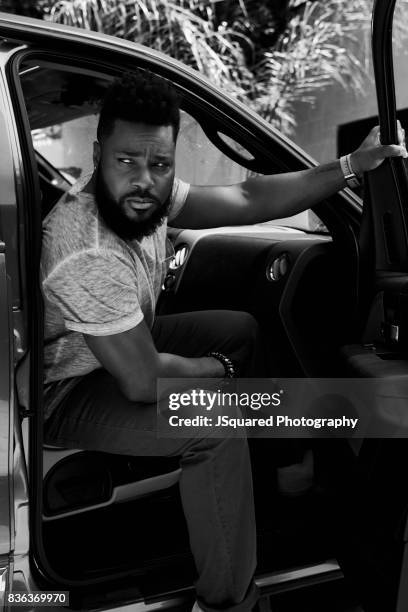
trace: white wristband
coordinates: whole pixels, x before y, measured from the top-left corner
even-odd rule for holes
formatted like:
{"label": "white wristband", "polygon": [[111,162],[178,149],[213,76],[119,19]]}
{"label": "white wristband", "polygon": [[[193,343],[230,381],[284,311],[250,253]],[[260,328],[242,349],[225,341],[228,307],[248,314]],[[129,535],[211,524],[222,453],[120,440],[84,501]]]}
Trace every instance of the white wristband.
{"label": "white wristband", "polygon": [[340,157],[340,164],[345,180],[347,184],[350,188],[355,188],[360,186],[360,182],[357,176],[353,170],[350,160],[350,154]]}

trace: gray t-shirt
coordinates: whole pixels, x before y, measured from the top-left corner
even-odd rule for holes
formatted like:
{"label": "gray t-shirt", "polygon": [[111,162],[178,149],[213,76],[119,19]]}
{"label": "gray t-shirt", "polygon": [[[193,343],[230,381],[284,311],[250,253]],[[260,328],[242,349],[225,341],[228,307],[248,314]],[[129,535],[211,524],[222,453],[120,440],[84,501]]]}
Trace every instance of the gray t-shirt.
{"label": "gray t-shirt", "polygon": [[[100,215],[93,195],[74,188],[70,193],[63,196],[44,221],[41,266],[41,281],[45,310],[44,379],[44,415],[47,419],[66,393],[78,382],[78,378],[102,366],[85,342],[83,334],[98,335],[110,335],[126,331],[134,327],[144,319],[150,328],[153,323],[156,303],[167,269],[170,255],[169,242],[166,238],[167,220],[150,236],[138,240],[124,241],[106,225]],[[172,194],[172,203],[169,217],[170,221],[177,216],[185,202],[188,193],[189,185],[175,178]]]}

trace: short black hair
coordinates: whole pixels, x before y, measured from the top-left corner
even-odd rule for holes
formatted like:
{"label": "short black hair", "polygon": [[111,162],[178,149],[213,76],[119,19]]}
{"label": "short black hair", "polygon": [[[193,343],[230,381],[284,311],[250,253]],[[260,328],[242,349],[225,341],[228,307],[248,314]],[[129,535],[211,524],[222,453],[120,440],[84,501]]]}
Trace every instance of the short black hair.
{"label": "short black hair", "polygon": [[114,121],[118,119],[135,123],[144,123],[150,125],[162,126],[171,125],[173,129],[174,142],[176,140],[180,124],[180,102],[178,94],[172,85],[164,79],[155,75],[148,70],[140,70],[126,73],[121,77],[116,79],[108,89],[102,103],[97,130],[97,137],[100,142],[113,131]]}

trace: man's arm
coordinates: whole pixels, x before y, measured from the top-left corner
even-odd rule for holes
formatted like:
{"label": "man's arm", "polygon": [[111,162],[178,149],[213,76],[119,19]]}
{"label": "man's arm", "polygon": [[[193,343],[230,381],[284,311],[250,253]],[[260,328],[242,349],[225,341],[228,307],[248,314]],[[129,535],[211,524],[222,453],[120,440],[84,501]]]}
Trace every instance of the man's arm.
{"label": "man's arm", "polygon": [[157,352],[149,328],[144,319],[139,300],[134,268],[132,262],[118,251],[94,248],[85,249],[61,262],[43,282],[42,286],[45,297],[59,309],[68,330],[82,334],[90,349],[102,366],[111,373],[128,399],[143,402],[156,402],[156,378],[222,378],[225,374],[224,366],[215,358],[204,357],[193,359]]}
{"label": "man's arm", "polygon": [[[191,186],[185,205],[173,222],[175,226],[183,228],[202,228],[229,225],[239,225],[250,224],[293,215],[307,209],[335,193],[346,186],[339,160],[308,170],[251,178],[239,184],[227,186]],[[350,157],[355,174],[360,175],[379,166],[386,157],[399,156],[408,156],[405,147],[398,145],[380,145],[378,140],[379,130],[378,126],[372,130],[359,148]],[[404,141],[404,133],[399,124],[399,139],[402,146]]]}
{"label": "man's arm", "polygon": [[129,400],[150,403],[156,402],[156,384],[158,378],[222,378],[224,374],[224,366],[214,357],[186,358],[177,355],[157,352],[149,329],[145,322],[141,321],[138,325],[128,331],[108,336],[95,336],[84,334],[86,343],[105,369],[110,372],[117,382],[122,392]]}

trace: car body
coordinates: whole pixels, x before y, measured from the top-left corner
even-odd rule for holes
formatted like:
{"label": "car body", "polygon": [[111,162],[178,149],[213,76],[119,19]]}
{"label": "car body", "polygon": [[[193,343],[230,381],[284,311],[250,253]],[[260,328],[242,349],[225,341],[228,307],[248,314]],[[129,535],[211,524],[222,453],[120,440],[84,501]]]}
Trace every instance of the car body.
{"label": "car body", "polygon": [[[194,573],[177,492],[178,463],[42,447],[42,389],[43,311],[38,279],[42,219],[83,169],[81,135],[93,121],[97,101],[112,77],[134,67],[147,68],[172,81],[182,95],[184,128],[179,169],[192,182],[204,171],[208,181],[238,180],[249,173],[269,174],[312,167],[315,162],[297,146],[247,108],[220,91],[198,73],[168,57],[134,43],[68,27],[2,14],[0,20],[0,131],[2,146],[0,177],[0,590],[5,610],[12,609],[6,599],[11,592],[71,592],[71,609],[96,610],[148,610],[188,606],[192,602]],[[408,247],[405,229],[407,177],[404,162],[395,159],[368,177],[363,215],[362,201],[348,189],[315,206],[313,215],[251,226],[196,230],[170,229],[176,255],[165,280],[159,311],[165,313],[212,308],[245,309],[256,317],[267,341],[271,375],[288,377],[385,376],[404,375],[406,369],[405,348],[394,341],[394,358],[381,358],[391,352],[376,350],[379,314],[373,304],[389,305],[382,341],[392,341],[393,330],[405,328],[397,303],[404,303]],[[383,451],[371,444],[323,443],[317,448],[324,493],[301,500],[280,500],[264,487],[273,472],[268,443],[252,447],[261,554],[257,579],[265,597],[311,585],[352,580],[367,610],[404,611],[408,605],[408,580],[406,564],[406,490],[388,477],[403,456],[406,444],[402,440]],[[374,47],[383,142],[396,142],[395,121],[392,105],[393,81],[389,82],[391,43],[387,37],[395,1],[375,2]],[[377,513],[364,505],[370,500],[387,519],[393,545],[368,567],[364,554],[368,541],[375,551]],[[368,456],[370,465],[381,466],[383,489],[363,474],[361,482],[357,477]],[[398,537],[392,529],[396,518],[384,512],[384,490],[391,497],[397,490]],[[67,165],[57,163],[59,153],[77,142]],[[221,157],[208,169],[205,165],[213,147]],[[347,536],[357,524],[354,544]],[[369,536],[362,528],[373,521]],[[366,499],[356,492],[361,483]],[[382,564],[389,559],[390,576]],[[226,177],[216,173],[225,165]],[[199,161],[189,167],[191,155]],[[357,504],[354,513],[346,502]]]}

